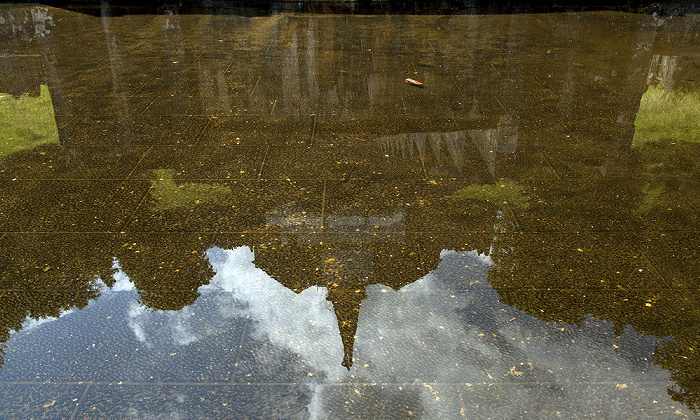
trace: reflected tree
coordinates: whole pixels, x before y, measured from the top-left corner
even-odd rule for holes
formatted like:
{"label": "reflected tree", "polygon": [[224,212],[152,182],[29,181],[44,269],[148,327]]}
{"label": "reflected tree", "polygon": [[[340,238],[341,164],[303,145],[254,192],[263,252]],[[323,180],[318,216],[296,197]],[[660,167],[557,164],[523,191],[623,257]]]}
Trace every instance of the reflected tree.
{"label": "reflected tree", "polygon": [[49,317],[57,317],[67,310],[84,308],[89,302],[100,295],[98,278],[108,284],[113,284],[113,262],[111,256],[112,242],[109,237],[102,235],[32,234],[8,234],[0,242],[0,295],[0,342],[5,342],[9,339],[10,331],[19,331],[27,319],[39,319]]}
{"label": "reflected tree", "polygon": [[668,392],[672,399],[684,404],[696,413],[700,413],[700,355],[698,355],[698,348],[700,345],[700,339],[697,334],[690,333],[686,336],[680,337],[674,337],[675,341],[665,342],[655,350],[654,362],[671,373],[671,378],[675,383],[673,386],[669,387]]}
{"label": "reflected tree", "polygon": [[[650,269],[645,255],[665,254],[651,245],[642,252],[626,236],[611,232],[601,234],[594,230],[612,230],[616,227],[626,231],[638,229],[647,221],[663,223],[680,220],[675,212],[663,211],[676,206],[677,196],[663,192],[656,195],[651,202],[643,184],[630,185],[625,183],[602,181],[549,183],[545,187],[534,184],[523,192],[531,197],[528,207],[511,206],[521,223],[545,230],[532,235],[509,228],[495,236],[491,256],[494,263],[488,271],[489,282],[498,291],[502,302],[547,322],[562,322],[578,325],[588,316],[613,322],[616,336],[621,334],[627,324],[638,333],[669,340],[658,343],[653,362],[670,372],[675,385],[669,388],[669,396],[697,412],[700,405],[700,358],[697,352],[699,342],[700,308],[696,289],[687,289],[681,292],[668,288],[655,271]],[[674,264],[673,260],[664,261],[654,260],[661,272],[669,272],[664,266]],[[589,230],[589,233],[562,233],[576,230]]]}
{"label": "reflected tree", "polygon": [[195,302],[199,295],[198,288],[209,283],[214,274],[205,252],[208,244],[200,236],[186,235],[129,235],[115,255],[122,269],[137,288],[141,303],[149,308],[157,310],[179,310]]}

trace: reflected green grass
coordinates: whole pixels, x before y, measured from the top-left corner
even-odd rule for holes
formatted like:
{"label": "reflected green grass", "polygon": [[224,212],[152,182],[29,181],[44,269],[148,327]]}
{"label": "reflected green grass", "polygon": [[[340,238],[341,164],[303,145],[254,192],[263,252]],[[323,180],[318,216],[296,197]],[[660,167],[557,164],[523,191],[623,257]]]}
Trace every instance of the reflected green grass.
{"label": "reflected green grass", "polygon": [[455,199],[469,199],[487,201],[497,205],[509,203],[508,204],[523,208],[528,208],[529,204],[527,198],[523,193],[523,187],[511,181],[500,181],[495,184],[473,184],[459,190],[452,195],[445,197]]}
{"label": "reflected green grass", "polygon": [[59,140],[50,93],[46,85],[41,85],[40,94],[37,98],[25,94],[16,99],[12,95],[0,94],[0,157],[7,156],[18,151],[30,149],[46,143],[58,143]]}
{"label": "reflected green grass", "polygon": [[661,141],[667,139],[673,139],[680,142],[700,143],[700,127],[697,123],[700,119],[700,91],[681,88],[671,92],[667,91],[662,84],[650,86],[642,97],[638,113],[635,122],[635,134],[632,142],[633,147],[639,147],[644,143]]}
{"label": "reflected green grass", "polygon": [[207,203],[223,205],[230,204],[237,202],[231,194],[231,190],[227,187],[219,185],[204,183],[183,183],[179,185],[175,183],[174,176],[174,170],[170,169],[159,169],[153,171],[157,178],[153,185],[152,196],[155,200],[157,209],[162,210],[186,207],[190,208],[198,205]]}
{"label": "reflected green grass", "polygon": [[[646,179],[641,189],[642,197],[638,212],[646,218],[664,220],[671,209],[677,209],[677,195],[679,191],[693,187],[683,182],[678,183],[677,178],[681,177],[694,178],[700,170],[700,99],[700,89],[683,86],[670,93],[661,85],[650,86],[641,98],[639,110],[635,121],[635,132],[632,144],[632,148],[636,153],[642,166]],[[676,220],[684,220],[689,224],[697,223],[697,217],[692,212],[680,213],[675,212]]]}

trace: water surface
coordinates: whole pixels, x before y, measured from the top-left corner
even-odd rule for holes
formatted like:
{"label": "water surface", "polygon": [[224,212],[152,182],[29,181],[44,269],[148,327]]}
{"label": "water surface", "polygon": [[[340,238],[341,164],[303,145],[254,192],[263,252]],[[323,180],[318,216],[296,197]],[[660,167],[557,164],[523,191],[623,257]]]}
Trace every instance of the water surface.
{"label": "water surface", "polygon": [[114,16],[107,5],[94,16],[41,6],[0,8],[0,342],[0,418],[46,418],[696,418],[700,407],[700,232],[700,90],[700,17],[663,17],[612,12],[504,15],[323,15],[280,13],[260,18],[224,13]]}

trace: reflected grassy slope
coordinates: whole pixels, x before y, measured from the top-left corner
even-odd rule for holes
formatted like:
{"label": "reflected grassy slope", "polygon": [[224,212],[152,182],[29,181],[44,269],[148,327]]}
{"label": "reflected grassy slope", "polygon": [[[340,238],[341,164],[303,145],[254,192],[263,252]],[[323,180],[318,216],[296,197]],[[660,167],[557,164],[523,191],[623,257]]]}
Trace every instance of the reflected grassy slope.
{"label": "reflected grassy slope", "polygon": [[700,126],[698,122],[700,118],[700,91],[688,88],[680,88],[672,92],[667,91],[662,85],[651,85],[642,97],[638,113],[635,122],[635,133],[632,145],[636,148],[647,142],[657,142],[667,139],[673,139],[678,142],[700,143]]}
{"label": "reflected grassy slope", "polygon": [[50,93],[47,86],[41,85],[40,96],[34,97],[23,95],[16,99],[10,95],[0,93],[0,158],[22,150],[31,149],[45,143],[58,143],[59,140]]}
{"label": "reflected grassy slope", "polygon": [[469,199],[487,201],[497,205],[503,204],[507,203],[519,207],[524,208],[528,207],[527,197],[523,195],[523,187],[511,181],[505,181],[501,180],[496,184],[473,184],[459,190],[452,195],[445,197],[456,199]]}
{"label": "reflected grassy slope", "polygon": [[[695,194],[693,184],[682,179],[694,179],[700,171],[700,94],[700,89],[684,86],[670,93],[660,84],[648,88],[642,97],[639,110],[635,122],[635,132],[632,144],[632,148],[636,153],[642,166],[645,180],[641,189],[643,197],[640,203],[639,213],[649,220],[663,220],[669,210],[676,208],[676,202],[679,192],[682,196],[691,197]],[[685,225],[691,228],[700,222],[694,214],[675,211],[676,220],[685,219]]]}
{"label": "reflected grassy slope", "polygon": [[665,176],[669,175],[678,176],[686,175],[692,177],[700,171],[700,124],[700,89],[687,87],[680,88],[673,92],[668,92],[661,84],[654,86],[650,86],[642,97],[638,113],[635,122],[635,133],[633,138],[632,147],[639,155],[640,160],[644,165],[646,172],[653,176]]}
{"label": "reflected grassy slope", "polygon": [[174,170],[170,169],[159,169],[153,171],[157,178],[153,185],[152,196],[155,200],[157,210],[172,209],[182,207],[191,207],[201,204],[208,203],[225,205],[226,204],[234,204],[236,201],[231,194],[231,190],[227,187],[219,185],[204,183],[190,183],[176,184],[173,178],[174,174]]}

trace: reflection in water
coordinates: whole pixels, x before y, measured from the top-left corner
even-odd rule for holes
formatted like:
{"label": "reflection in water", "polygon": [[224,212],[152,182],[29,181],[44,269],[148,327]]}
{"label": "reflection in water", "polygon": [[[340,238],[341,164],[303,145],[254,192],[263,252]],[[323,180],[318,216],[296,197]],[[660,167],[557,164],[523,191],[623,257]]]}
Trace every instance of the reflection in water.
{"label": "reflection in water", "polygon": [[[182,414],[192,409],[181,387],[200,385],[236,389],[220,399],[229,417],[296,418],[359,418],[386,411],[407,418],[554,416],[690,415],[698,409],[698,244],[697,55],[691,42],[698,33],[698,19],[604,13],[483,16],[316,16],[280,14],[263,18],[223,15],[141,15],[114,17],[105,3],[96,18],[44,7],[1,9],[3,92],[4,141],[0,164],[0,339],[3,351],[0,384],[87,383],[77,410],[99,408],[100,394],[121,395],[113,383],[171,384]],[[133,403],[132,414],[157,415],[138,398],[121,396],[109,401]],[[246,388],[278,405],[247,401]],[[422,80],[428,88],[415,89],[402,83],[406,76]]]}
{"label": "reflection in water", "polygon": [[698,89],[681,88],[675,91],[669,91],[661,84],[651,85],[642,97],[640,108],[635,121],[635,133],[632,144],[634,148],[639,148],[648,143],[661,142],[665,140],[672,140],[679,144],[699,143],[700,131],[695,123],[700,115],[700,93]]}
{"label": "reflection in water", "polygon": [[[46,85],[34,85],[29,87],[27,91],[15,99],[9,94],[0,93],[0,136],[2,136],[2,143],[0,143],[0,157],[8,156],[16,152],[37,147],[43,144],[58,143],[59,138],[54,117],[54,109],[52,105],[49,90]],[[0,87],[0,92],[6,91]]]}
{"label": "reflection in water", "polygon": [[[240,313],[255,320],[255,338],[268,340],[274,345],[287,349],[300,357],[303,362],[319,372],[324,372],[331,377],[338,378],[341,374],[339,361],[343,359],[342,348],[337,322],[333,314],[332,305],[326,300],[328,293],[325,288],[314,286],[297,293],[290,290],[253,265],[253,254],[249,248],[243,247],[233,250],[212,249],[207,252],[217,273],[211,284],[203,290],[223,290],[231,295],[219,295],[221,299],[234,299],[244,306]],[[227,304],[223,307],[231,307],[236,306]]]}
{"label": "reflection in water", "polygon": [[436,266],[439,259],[440,246],[448,246],[449,242],[431,243],[413,232],[417,224],[422,224],[421,213],[408,211],[400,204],[391,213],[366,216],[341,216],[327,213],[320,217],[300,211],[291,212],[277,210],[265,216],[268,226],[279,227],[279,242],[255,245],[255,264],[275,279],[298,293],[310,286],[326,286],[328,290],[328,300],[332,302],[344,347],[343,365],[349,370],[353,363],[353,348],[361,305],[366,296],[366,288],[374,284],[383,284],[396,290],[416,280]]}
{"label": "reflection in water", "polygon": [[[342,343],[325,287],[312,287],[297,295],[252,265],[253,254],[247,246],[231,250],[212,248],[206,252],[216,273],[210,284],[199,289],[203,297],[179,311],[152,311],[135,301],[134,286],[122,272],[116,273],[116,283],[82,312],[64,314],[61,319],[19,333],[12,355],[30,350],[36,355],[49,354],[57,347],[71,346],[70,326],[90,321],[98,313],[110,314],[109,329],[131,353],[130,363],[101,366],[103,377],[121,380],[135,374],[142,380],[168,381],[177,378],[191,378],[210,369],[218,380],[255,381],[266,375],[281,375],[311,388],[313,393],[300,400],[289,401],[294,411],[307,407],[314,418],[346,418],[386,407],[386,400],[396,411],[437,418],[443,412],[464,412],[467,417],[529,409],[522,401],[534,401],[547,408],[541,414],[566,413],[570,416],[603,412],[615,416],[618,410],[615,392],[634,386],[625,398],[648,411],[669,409],[647,399],[647,395],[662,395],[664,373],[642,357],[659,340],[634,334],[629,328],[614,336],[609,323],[587,316],[578,326],[538,321],[498,301],[498,293],[487,285],[486,275],[493,262],[484,253],[444,251],[439,269],[398,291],[379,285],[368,287],[358,325],[353,370],[347,373],[338,362],[342,357]],[[65,366],[64,376],[79,380],[101,364],[101,358],[78,353],[87,366],[71,367],[72,354],[60,352],[41,365],[19,366],[20,358],[7,367],[15,381],[38,373],[44,379],[54,367]],[[231,346],[240,320],[248,320],[248,336],[256,343],[251,354]],[[442,384],[465,383],[471,399],[480,403],[463,407],[457,391]],[[472,290],[463,290],[463,279],[455,277],[455,267],[469,267]],[[109,344],[91,334],[78,340],[89,348]],[[589,385],[592,376],[602,383],[612,383],[607,391]],[[217,350],[197,355],[197,349],[213,347]],[[190,370],[195,359],[199,370]],[[62,338],[43,340],[54,335]],[[169,367],[161,368],[166,359]]]}
{"label": "reflection in water", "polygon": [[[393,136],[386,136],[376,140],[386,152],[403,156],[417,154],[423,168],[426,173],[426,162],[434,161],[436,166],[442,166],[441,159],[442,150],[447,150],[448,154],[447,158],[459,174],[466,172],[477,172],[473,167],[465,168],[466,156],[475,145],[492,177],[495,173],[498,153],[504,153],[515,154],[517,147],[517,126],[511,126],[509,123],[512,118],[507,115],[502,115],[499,120],[498,128],[437,133],[410,133]],[[425,154],[433,152],[430,159]],[[469,144],[469,138],[473,144]]]}

